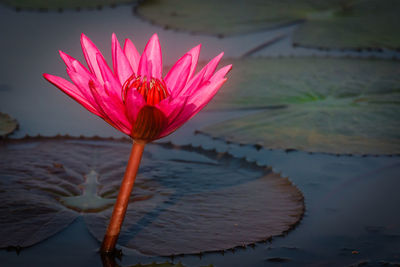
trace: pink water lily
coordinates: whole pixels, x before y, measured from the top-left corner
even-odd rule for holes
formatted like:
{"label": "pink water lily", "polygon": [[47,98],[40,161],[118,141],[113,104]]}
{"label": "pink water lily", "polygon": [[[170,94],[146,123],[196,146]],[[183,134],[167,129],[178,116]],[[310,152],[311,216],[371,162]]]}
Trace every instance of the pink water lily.
{"label": "pink water lily", "polygon": [[61,51],[60,54],[67,67],[67,72],[73,83],[54,75],[44,74],[44,78],[56,86],[91,112],[97,115],[117,129],[130,136],[137,141],[148,142],[168,135],[177,129],[203,108],[212,98],[227,79],[225,75],[232,69],[230,64],[214,72],[224,53],[218,55],[196,74],[195,73],[200,51],[201,45],[194,47],[180,58],[165,76],[162,75],[162,57],[160,44],[157,34],[152,35],[141,56],[135,46],[130,40],[126,39],[122,49],[115,34],[112,35],[112,71],[102,54],[90,39],[82,33],[81,38],[81,46],[88,65],[88,69],[71,56]]}
{"label": "pink water lily", "polygon": [[106,254],[113,254],[125,215],[143,152],[146,143],[164,137],[177,129],[203,108],[212,98],[227,80],[225,76],[230,70],[232,66],[228,65],[216,71],[217,66],[224,53],[219,54],[196,74],[195,73],[200,51],[201,45],[194,47],[176,62],[168,73],[163,78],[162,71],[162,60],[161,49],[157,34],[152,35],[141,56],[133,43],[127,38],[122,49],[115,35],[112,35],[112,58],[113,72],[109,67],[102,54],[89,38],[82,34],[81,39],[82,49],[89,69],[72,57],[61,51],[60,54],[67,67],[67,71],[72,83],[60,77],[44,73],[43,77],[56,86],[91,112],[99,116],[118,130],[130,136],[134,141],[126,170],[107,230],[101,246],[101,253]]}

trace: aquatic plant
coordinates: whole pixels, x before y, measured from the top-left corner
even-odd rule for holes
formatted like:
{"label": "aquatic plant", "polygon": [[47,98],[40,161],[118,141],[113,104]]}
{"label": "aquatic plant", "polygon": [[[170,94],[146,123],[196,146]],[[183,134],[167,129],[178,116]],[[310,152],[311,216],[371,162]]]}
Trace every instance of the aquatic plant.
{"label": "aquatic plant", "polygon": [[229,72],[232,66],[228,65],[215,72],[217,66],[224,53],[221,53],[209,62],[201,71],[194,75],[200,51],[201,45],[194,47],[176,62],[164,78],[162,74],[162,56],[160,44],[157,34],[152,35],[141,56],[133,43],[127,38],[122,50],[115,34],[112,35],[112,50],[113,72],[96,46],[88,37],[82,34],[81,39],[82,48],[89,70],[78,61],[64,52],[60,51],[61,56],[67,67],[67,72],[73,83],[68,81],[63,78],[45,73],[43,77],[91,112],[100,117],[115,128],[131,137],[134,141],[127,167],[109,225],[103,241],[101,251],[107,253],[113,253],[118,238],[145,145],[150,142],[168,135],[175,131],[204,107],[210,101],[227,79],[225,75]]}

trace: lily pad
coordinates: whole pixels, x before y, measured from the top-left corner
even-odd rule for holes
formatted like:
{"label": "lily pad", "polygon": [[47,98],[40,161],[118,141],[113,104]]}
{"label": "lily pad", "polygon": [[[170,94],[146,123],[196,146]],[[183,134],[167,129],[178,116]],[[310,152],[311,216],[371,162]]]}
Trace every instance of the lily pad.
{"label": "lily pad", "polygon": [[259,144],[271,149],[296,149],[314,152],[370,154],[400,154],[400,123],[398,115],[400,111],[400,63],[393,61],[358,59],[308,58],[285,58],[283,59],[250,59],[233,61],[235,67],[231,74],[230,86],[221,91],[211,105],[209,109],[250,108],[263,108],[268,109],[260,113],[240,118],[205,128],[202,131],[213,136],[240,143]]}
{"label": "lily pad", "polygon": [[245,1],[235,0],[222,0],[218,1],[208,0],[199,1],[195,0],[187,0],[183,1],[177,0],[150,0],[140,2],[136,12],[149,20],[165,27],[224,36],[236,34],[245,34],[249,32],[271,29],[300,22],[304,22],[294,34],[294,43],[305,46],[329,48],[348,48],[352,49],[367,48],[388,48],[395,49],[400,48],[400,15],[400,3],[396,0],[366,0],[362,1],[342,0],[319,1],[315,0],[249,0]]}
{"label": "lily pad", "polygon": [[348,2],[340,8],[326,12],[311,14],[307,17],[307,22],[301,25],[299,29],[294,34],[293,41],[297,44],[308,47],[320,47],[334,49],[344,48],[351,49],[383,48],[396,49],[400,49],[400,15],[400,2],[396,0],[366,0],[362,1],[354,1]]}
{"label": "lily pad", "polygon": [[[281,177],[270,170],[231,156],[189,147],[179,147],[168,145],[149,144],[147,145],[119,240],[121,246],[129,247],[151,255],[168,255],[226,249],[259,241],[290,230],[301,218],[304,210],[303,196],[299,190],[291,184],[289,180]],[[89,231],[101,242],[112,211],[112,204],[115,200],[130,150],[131,144],[123,142],[102,140],[86,140],[62,138],[29,138],[20,140],[7,140],[0,150],[0,247],[24,247],[33,245],[51,236],[65,228],[78,216],[83,216]]]}
{"label": "lily pad", "polygon": [[5,137],[14,132],[18,127],[18,122],[10,116],[8,114],[0,112],[0,137],[4,138]]}
{"label": "lily pad", "polygon": [[14,7],[25,9],[49,9],[72,8],[98,8],[104,6],[114,6],[118,4],[129,4],[137,1],[132,0],[111,0],[113,1],[105,0],[54,0],[50,1],[46,0],[0,0],[0,4],[1,3]]}
{"label": "lily pad", "polygon": [[177,0],[148,0],[140,2],[136,10],[138,14],[153,22],[167,27],[187,30],[193,32],[197,32],[221,35],[230,35],[275,28],[290,24],[306,18],[307,14],[321,11],[328,10],[339,5],[344,0],[317,1],[319,0],[299,0],[295,1],[287,0],[271,0],[267,1],[263,0],[252,0],[248,1],[234,0],[218,0],[220,1],[206,0],[201,1],[193,0],[187,0],[183,1]]}

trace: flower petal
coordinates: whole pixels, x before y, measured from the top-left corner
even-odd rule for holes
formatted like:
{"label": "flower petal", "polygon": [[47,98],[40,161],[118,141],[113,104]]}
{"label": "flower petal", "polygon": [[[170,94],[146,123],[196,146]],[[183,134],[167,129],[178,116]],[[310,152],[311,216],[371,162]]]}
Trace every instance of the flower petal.
{"label": "flower petal", "polygon": [[216,68],[222,57],[224,53],[225,52],[223,52],[214,58],[195,75],[188,83],[185,87],[180,93],[180,95],[185,94],[191,94],[197,90],[197,88],[210,79],[210,78],[214,73]]}
{"label": "flower petal", "polygon": [[159,138],[165,137],[173,132],[183,125],[183,124],[189,120],[201,110],[211,100],[218,91],[219,88],[225,83],[227,79],[226,78],[221,80],[217,83],[209,84],[209,94],[203,98],[203,102],[201,104],[197,105],[193,103],[187,103],[183,109],[179,114],[165,129],[160,135]]}
{"label": "flower petal", "polygon": [[221,53],[210,61],[204,68],[206,70],[203,78],[205,81],[210,79],[210,78],[214,73],[217,66],[224,54],[224,52],[221,52]]}
{"label": "flower petal", "polygon": [[217,91],[214,92],[215,88],[213,85],[218,84],[222,80],[226,80],[225,75],[232,69],[232,65],[227,65],[216,72],[209,81],[205,83],[192,94],[190,96],[188,103],[192,103],[196,105],[196,106],[200,106],[204,107],[205,106],[204,102],[206,101],[208,103],[215,94]]}
{"label": "flower petal", "polygon": [[107,92],[108,96],[113,98],[115,102],[116,101],[120,101],[118,102],[122,103],[121,89],[121,85],[119,81],[112,72],[111,70],[104,59],[100,54],[97,54],[97,59],[98,63],[104,82],[104,84],[107,84],[107,86],[104,86]]}
{"label": "flower petal", "polygon": [[87,75],[84,73],[80,73],[76,72],[71,69],[67,69],[67,72],[72,81],[76,86],[79,90],[85,99],[87,99],[89,103],[91,103],[96,110],[101,114],[100,110],[101,111],[96,102],[89,87],[89,81],[93,80],[97,81],[98,80],[94,79],[93,75]]}
{"label": "flower petal", "polygon": [[77,60],[71,56],[60,50],[59,52],[61,57],[68,68],[74,71],[75,72],[86,73],[87,75],[91,75],[87,68]]}
{"label": "flower petal", "polygon": [[142,76],[147,76],[149,79],[152,78],[162,79],[162,56],[161,49],[157,33],[156,35],[155,33],[148,42],[146,46],[142,55],[139,63],[138,74]]}
{"label": "flower petal", "polygon": [[129,61],[133,71],[136,75],[138,72],[139,63],[140,59],[140,55],[135,46],[130,39],[125,39],[124,50],[124,52],[128,60]]}
{"label": "flower petal", "polygon": [[182,110],[177,117],[170,121],[169,120],[169,124],[161,134],[159,138],[163,137],[170,134],[195,115],[208,104],[211,99],[213,98],[220,88],[228,79],[224,77],[231,69],[233,65],[227,65],[214,74],[211,79],[207,82],[192,95],[188,95],[188,99]]}
{"label": "flower petal", "polygon": [[102,56],[101,52],[98,49],[94,44],[87,36],[82,33],[81,36],[81,44],[85,59],[86,59],[89,68],[93,74],[97,77],[98,81],[102,84],[104,83],[99,67],[97,63],[97,53],[98,53]]}
{"label": "flower petal", "polygon": [[70,97],[76,101],[88,110],[96,115],[101,117],[100,113],[96,110],[92,104],[84,97],[80,91],[75,85],[64,79],[60,77],[44,73],[43,77],[62,91]]}
{"label": "flower petal", "polygon": [[197,66],[199,56],[201,48],[201,44],[198,45],[190,50],[187,54],[190,54],[192,57],[192,61],[191,66],[190,73],[188,77],[189,81],[192,78]]}
{"label": "flower petal", "polygon": [[164,80],[166,84],[168,89],[172,95],[172,97],[173,97],[179,94],[179,93],[186,84],[189,76],[192,62],[192,56],[189,54],[185,54],[182,58],[177,61],[171,69],[166,76]]}
{"label": "flower petal", "polygon": [[135,123],[137,116],[140,110],[146,103],[145,99],[143,97],[136,89],[132,88],[133,89],[128,89],[125,100],[126,115],[128,119],[132,126]]}
{"label": "flower petal", "polygon": [[127,58],[123,52],[116,36],[114,32],[112,35],[112,55],[114,71],[117,78],[118,77],[121,84],[124,84],[127,79],[133,74],[133,71],[131,66]]}
{"label": "flower petal", "polygon": [[[103,88],[100,84],[95,84],[95,81],[90,81],[89,86],[92,92],[92,94],[96,102],[101,109],[104,116],[103,119],[118,130],[128,135],[129,135],[131,130],[131,126],[125,114],[125,107],[123,104],[113,100],[113,99],[103,94],[104,91],[108,90]],[[105,87],[110,83],[105,82]]]}

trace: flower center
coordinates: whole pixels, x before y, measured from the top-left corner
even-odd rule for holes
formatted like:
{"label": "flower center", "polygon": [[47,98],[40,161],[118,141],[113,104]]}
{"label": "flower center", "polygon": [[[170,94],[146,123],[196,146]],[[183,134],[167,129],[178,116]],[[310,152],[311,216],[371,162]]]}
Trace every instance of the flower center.
{"label": "flower center", "polygon": [[136,89],[144,98],[147,104],[152,106],[156,105],[161,101],[169,96],[167,88],[164,81],[158,79],[152,78],[148,80],[146,76],[143,77],[139,76],[135,76],[134,74],[128,78],[124,84],[122,89],[123,95],[123,99],[125,99],[126,93],[131,89]]}

